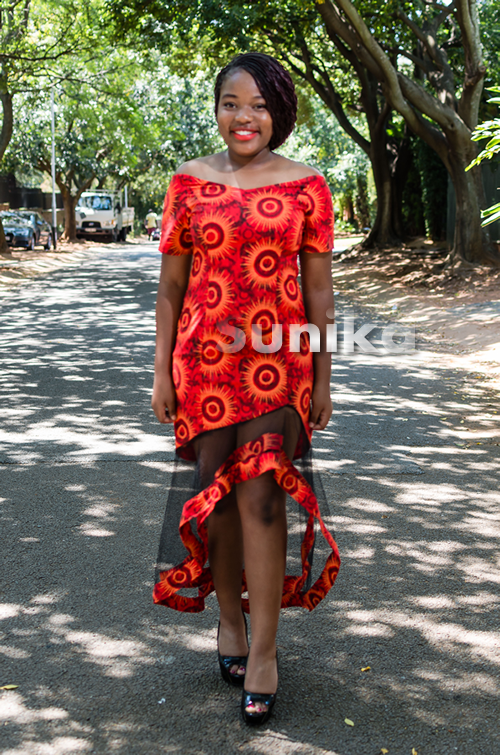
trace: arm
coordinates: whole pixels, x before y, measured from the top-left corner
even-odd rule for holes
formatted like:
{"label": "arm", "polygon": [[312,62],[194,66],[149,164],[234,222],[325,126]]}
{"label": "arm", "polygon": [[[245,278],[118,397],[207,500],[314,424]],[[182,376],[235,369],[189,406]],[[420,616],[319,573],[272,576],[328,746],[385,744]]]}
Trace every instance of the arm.
{"label": "arm", "polygon": [[304,252],[300,254],[301,270],[301,282],[306,314],[309,323],[316,325],[320,329],[321,347],[320,352],[313,352],[314,380],[310,421],[310,427],[314,430],[321,430],[325,428],[332,414],[332,404],[330,393],[331,354],[326,349],[326,325],[332,321],[326,314],[327,310],[333,310],[334,306],[333,286],[331,270],[332,253],[310,253]]}
{"label": "arm", "polygon": [[186,289],[188,282],[192,255],[172,256],[163,254],[162,261],[156,308],[156,320],[157,326],[154,381],[151,405],[156,416],[159,421],[166,424],[171,423],[176,419],[176,396],[171,374],[172,362],[172,354],[174,349],[178,322]]}

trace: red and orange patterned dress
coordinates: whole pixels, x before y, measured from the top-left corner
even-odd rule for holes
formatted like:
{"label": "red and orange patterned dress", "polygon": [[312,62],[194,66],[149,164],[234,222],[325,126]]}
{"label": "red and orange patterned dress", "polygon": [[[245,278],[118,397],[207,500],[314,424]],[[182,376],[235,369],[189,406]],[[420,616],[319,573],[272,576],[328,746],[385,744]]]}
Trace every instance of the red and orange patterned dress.
{"label": "red and orange patterned dress", "polygon": [[[300,458],[310,447],[311,431],[308,425],[313,378],[313,364],[307,337],[301,336],[300,351],[290,351],[289,325],[307,323],[298,277],[298,253],[327,253],[333,249],[333,212],[331,196],[324,178],[318,175],[248,190],[176,173],[170,184],[164,204],[160,252],[172,255],[192,255],[191,271],[179,321],[172,363],[172,374],[177,396],[177,419],[174,425],[177,455],[186,460],[197,460],[193,441],[210,431],[248,422],[284,407],[293,407],[300,418],[301,432],[293,458]],[[184,611],[203,611],[205,597],[214,589],[209,567],[205,519],[233,485],[272,470],[277,483],[308,512],[308,524],[301,550],[302,574],[286,577],[282,606],[300,605],[312,610],[326,594],[335,580],[340,563],[336,543],[324,525],[313,490],[283,451],[280,432],[265,432],[253,440],[231,450],[206,487],[184,503],[178,532],[187,552],[183,562],[161,572],[154,590],[154,601]],[[331,549],[321,576],[305,590],[310,568],[309,554],[314,543],[314,520],[318,524]],[[254,348],[252,326],[260,326],[262,345],[272,344],[272,325],[281,325],[282,346],[268,354]],[[179,591],[197,586],[198,596],[188,598]]]}

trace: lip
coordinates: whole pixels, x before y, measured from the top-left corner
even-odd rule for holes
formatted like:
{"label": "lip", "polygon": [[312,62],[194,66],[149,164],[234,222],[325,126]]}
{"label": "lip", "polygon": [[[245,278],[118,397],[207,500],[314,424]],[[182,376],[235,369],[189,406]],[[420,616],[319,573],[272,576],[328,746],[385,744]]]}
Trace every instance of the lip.
{"label": "lip", "polygon": [[248,141],[252,139],[258,135],[259,131],[252,131],[249,129],[238,129],[238,131],[244,131],[249,132],[244,134],[237,133],[235,129],[231,133],[234,138],[240,141]]}

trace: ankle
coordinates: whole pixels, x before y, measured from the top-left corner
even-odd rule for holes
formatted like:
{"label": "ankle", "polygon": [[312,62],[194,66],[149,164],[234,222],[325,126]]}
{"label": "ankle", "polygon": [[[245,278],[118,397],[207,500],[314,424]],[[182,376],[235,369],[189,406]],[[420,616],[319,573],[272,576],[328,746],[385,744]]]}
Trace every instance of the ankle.
{"label": "ankle", "polygon": [[274,662],[277,656],[277,648],[275,642],[267,642],[263,643],[258,641],[252,635],[252,657],[257,661],[261,663],[269,662],[273,661]]}
{"label": "ankle", "polygon": [[245,624],[244,616],[241,611],[237,612],[220,611],[220,625],[224,630],[237,633],[241,631],[242,627],[244,630]]}

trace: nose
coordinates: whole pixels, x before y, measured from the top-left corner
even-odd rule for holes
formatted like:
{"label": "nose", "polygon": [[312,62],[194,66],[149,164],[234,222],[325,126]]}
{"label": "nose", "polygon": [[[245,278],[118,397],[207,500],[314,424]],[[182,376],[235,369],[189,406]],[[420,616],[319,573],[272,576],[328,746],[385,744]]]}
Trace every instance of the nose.
{"label": "nose", "polygon": [[251,121],[253,117],[253,113],[250,107],[242,106],[238,110],[234,115],[234,120],[240,123],[247,123]]}

